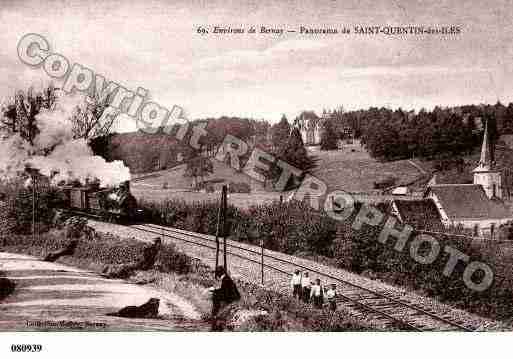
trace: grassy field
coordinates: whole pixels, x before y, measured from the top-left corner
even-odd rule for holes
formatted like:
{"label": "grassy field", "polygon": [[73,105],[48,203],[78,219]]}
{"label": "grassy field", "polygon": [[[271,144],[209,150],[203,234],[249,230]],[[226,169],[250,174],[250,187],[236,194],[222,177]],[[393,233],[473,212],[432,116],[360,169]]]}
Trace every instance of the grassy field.
{"label": "grassy field", "polygon": [[[311,155],[318,158],[318,165],[313,174],[327,184],[329,191],[336,190],[344,190],[349,192],[372,193],[374,189],[374,183],[392,176],[397,178],[397,184],[410,182],[420,176],[421,172],[407,160],[388,162],[379,162],[371,158],[363,148],[357,144],[337,151],[320,151],[318,147],[312,147],[308,149]],[[132,191],[137,198],[155,201],[176,198],[188,201],[219,200],[219,193],[206,193],[191,191],[192,180],[183,176],[185,165],[180,165],[175,168],[151,174],[152,176],[133,183]],[[242,182],[250,184],[253,193],[247,194],[230,193],[230,202],[238,207],[245,208],[251,205],[271,202],[280,198],[280,193],[266,191],[261,183],[252,180],[242,172],[238,172],[223,163],[213,160],[214,173],[204,179],[213,184],[218,192],[221,186],[230,182]]]}
{"label": "grassy field", "polygon": [[[176,190],[190,190],[192,186],[192,179],[184,177],[185,165],[180,165],[171,169],[149,174],[144,174],[138,175],[138,177],[150,175],[155,175],[154,177],[150,177],[138,182],[134,182],[134,185],[141,189],[143,188],[162,189],[165,187]],[[252,181],[248,176],[241,172],[236,171],[224,163],[212,159],[214,173],[205,177],[205,181],[211,182],[216,190],[221,188],[222,185],[231,182],[243,182],[251,185],[253,191],[263,191],[263,185],[255,181]]]}
{"label": "grassy field", "polygon": [[220,189],[222,185],[231,182],[243,182],[251,185],[252,193],[248,194],[240,193],[229,193],[229,199],[230,203],[240,208],[247,208],[252,205],[271,202],[280,198],[280,194],[276,192],[270,192],[264,191],[263,185],[251,179],[243,173],[234,170],[225,164],[217,161],[213,159],[214,173],[204,179],[211,182],[216,190],[214,193],[209,193],[194,191],[191,188],[192,180],[183,176],[185,165],[181,165],[169,170],[151,174],[156,176],[133,182],[131,187],[131,191],[137,199],[143,199],[158,202],[169,199],[181,199],[188,202],[201,201],[218,201],[220,197]]}
{"label": "grassy field", "polygon": [[319,159],[318,165],[313,174],[328,185],[328,190],[343,190],[349,192],[371,192],[374,188],[374,182],[379,182],[389,177],[393,177],[397,178],[397,184],[406,183],[413,181],[421,175],[421,172],[406,160],[395,161],[391,162],[379,162],[370,157],[368,153],[360,146],[356,145],[337,151],[320,151],[318,147],[312,147],[308,149],[310,153]]}
{"label": "grassy field", "polygon": [[[180,199],[187,202],[202,201],[219,201],[220,197],[220,192],[210,193],[190,191],[187,190],[161,189],[141,188],[141,186],[132,186],[132,192],[137,199],[142,199],[150,201],[158,202],[169,199]],[[248,194],[240,193],[228,193],[228,199],[229,203],[240,208],[247,208],[254,205],[269,203],[280,198],[280,194],[276,192],[253,192]]]}

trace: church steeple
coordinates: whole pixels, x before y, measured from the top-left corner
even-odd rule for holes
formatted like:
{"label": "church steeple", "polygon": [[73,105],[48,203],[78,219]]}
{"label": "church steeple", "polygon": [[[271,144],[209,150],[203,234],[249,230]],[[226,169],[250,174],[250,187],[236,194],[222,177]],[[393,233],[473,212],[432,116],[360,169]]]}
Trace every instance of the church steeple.
{"label": "church steeple", "polygon": [[488,120],[485,124],[484,136],[481,150],[481,154],[479,164],[476,170],[481,169],[488,170],[492,170],[494,166],[494,149],[491,142],[489,135],[488,126]]}
{"label": "church steeple", "polygon": [[488,126],[488,120],[485,124],[485,129],[480,158],[478,166],[474,170],[474,184],[478,184],[482,186],[486,194],[490,198],[502,198],[501,176],[501,172],[495,169],[495,164],[494,147],[489,135]]}

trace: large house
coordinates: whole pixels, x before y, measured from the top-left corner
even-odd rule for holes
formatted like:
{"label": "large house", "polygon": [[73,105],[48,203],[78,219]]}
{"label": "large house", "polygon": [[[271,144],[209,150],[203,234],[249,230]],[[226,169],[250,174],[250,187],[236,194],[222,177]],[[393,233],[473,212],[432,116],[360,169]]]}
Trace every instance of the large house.
{"label": "large house", "polygon": [[320,143],[322,134],[325,117],[319,117],[312,111],[304,111],[297,117],[294,124],[299,128],[302,138],[304,145],[315,145]]}
{"label": "large house", "polygon": [[503,224],[513,219],[510,209],[505,204],[502,199],[503,193],[501,171],[495,167],[494,147],[490,141],[488,129],[486,124],[479,164],[473,171],[474,179],[472,184],[438,184],[431,182],[424,193],[424,198],[433,200],[438,210],[444,226],[461,226],[467,229],[471,229],[474,235],[489,235],[493,238],[499,225]]}

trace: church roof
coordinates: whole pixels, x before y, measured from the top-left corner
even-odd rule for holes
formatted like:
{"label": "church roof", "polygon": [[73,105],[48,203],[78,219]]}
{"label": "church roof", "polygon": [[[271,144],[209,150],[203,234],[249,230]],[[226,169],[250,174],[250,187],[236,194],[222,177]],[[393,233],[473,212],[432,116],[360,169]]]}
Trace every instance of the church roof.
{"label": "church roof", "polygon": [[443,209],[449,218],[453,220],[458,219],[502,219],[512,217],[508,208],[502,201],[488,198],[482,186],[477,184],[441,184],[428,187],[424,195],[426,198],[431,192],[437,197]]}
{"label": "church roof", "polygon": [[430,199],[422,199],[418,200],[394,200],[393,204],[397,210],[403,223],[409,224],[414,228],[418,230],[431,230],[438,231],[443,229],[440,215],[434,201]]}
{"label": "church roof", "polygon": [[318,120],[319,118],[315,113],[314,111],[304,111],[299,115],[299,119],[306,120]]}

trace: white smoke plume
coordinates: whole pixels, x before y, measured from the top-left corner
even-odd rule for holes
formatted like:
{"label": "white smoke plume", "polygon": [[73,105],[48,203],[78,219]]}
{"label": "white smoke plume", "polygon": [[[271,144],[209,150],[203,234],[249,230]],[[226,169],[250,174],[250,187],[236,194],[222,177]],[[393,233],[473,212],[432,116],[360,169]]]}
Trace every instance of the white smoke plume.
{"label": "white smoke plume", "polygon": [[56,183],[63,181],[77,180],[84,184],[88,181],[98,179],[101,186],[115,186],[124,181],[130,179],[130,173],[128,168],[120,161],[106,162],[101,156],[94,156],[92,151],[89,147],[84,139],[69,141],[57,146],[48,156],[34,156],[28,161],[31,168],[37,168],[44,175],[52,178],[52,181]]}
{"label": "white smoke plume", "polygon": [[69,141],[73,140],[73,125],[71,118],[78,107],[82,107],[85,100],[83,96],[77,94],[75,95],[64,95],[59,98],[52,109],[41,109],[41,112],[36,116],[37,126],[40,132],[35,138],[34,143],[36,150],[44,150]]}
{"label": "white smoke plume", "polygon": [[25,164],[29,158],[29,154],[31,151],[31,146],[18,135],[16,134],[5,138],[0,138],[0,178],[6,180],[10,179],[14,177],[25,168]]}
{"label": "white smoke plume", "polygon": [[49,110],[43,109],[36,117],[36,124],[40,132],[34,140],[33,146],[17,135],[4,136],[0,138],[0,177],[11,178],[23,172],[27,166],[39,170],[41,174],[49,177],[53,183],[66,182],[77,180],[84,184],[89,181],[99,180],[101,186],[115,186],[126,180],[130,180],[130,172],[128,167],[121,161],[106,162],[101,156],[95,156],[85,139],[73,139],[73,126],[72,119],[77,107],[85,108],[85,97],[77,95],[60,95],[57,100],[54,107]]}

